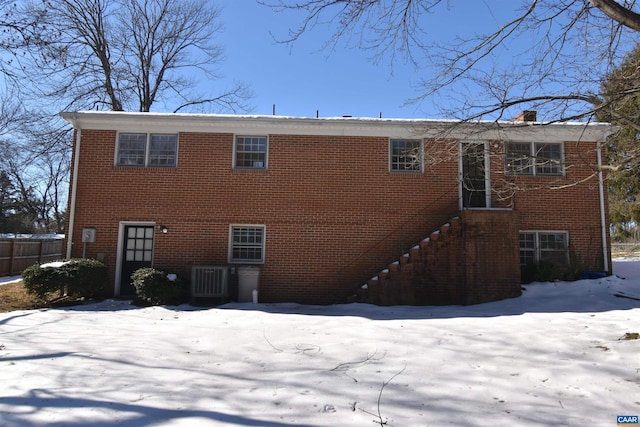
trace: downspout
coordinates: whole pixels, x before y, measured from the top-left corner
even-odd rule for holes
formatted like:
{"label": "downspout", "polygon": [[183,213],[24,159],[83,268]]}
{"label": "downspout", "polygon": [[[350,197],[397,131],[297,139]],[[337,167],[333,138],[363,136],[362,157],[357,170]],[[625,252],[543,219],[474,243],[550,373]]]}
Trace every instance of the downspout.
{"label": "downspout", "polygon": [[602,167],[602,153],[601,142],[598,140],[597,145],[598,178],[601,225],[601,231],[604,271],[610,272],[609,263],[607,233],[607,227],[605,210],[604,191],[604,181]]}
{"label": "downspout", "polygon": [[76,126],[76,117],[74,116],[72,120],[73,127],[76,131],[76,139],[74,156],[73,173],[71,185],[71,197],[69,209],[69,217],[67,231],[67,247],[66,258],[70,260],[71,256],[73,243],[73,236],[75,213],[77,186],[78,169],[80,153],[81,133],[81,129]]}

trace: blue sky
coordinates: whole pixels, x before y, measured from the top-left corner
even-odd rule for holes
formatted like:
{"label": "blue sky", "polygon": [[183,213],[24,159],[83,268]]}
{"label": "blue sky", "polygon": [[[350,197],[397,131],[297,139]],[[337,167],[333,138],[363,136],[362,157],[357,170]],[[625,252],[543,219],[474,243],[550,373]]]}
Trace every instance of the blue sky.
{"label": "blue sky", "polygon": [[[226,82],[240,81],[248,85],[254,93],[252,113],[271,115],[274,103],[276,115],[315,117],[317,111],[320,117],[333,117],[346,115],[359,117],[410,118],[444,118],[441,106],[458,108],[467,101],[486,100],[488,96],[495,102],[494,94],[477,94],[472,83],[467,86],[460,82],[419,104],[406,102],[422,94],[418,86],[422,80],[430,80],[432,70],[425,68],[417,69],[399,58],[392,64],[387,60],[375,64],[370,58],[372,54],[340,42],[332,52],[324,47],[332,34],[330,25],[319,25],[309,30],[292,45],[278,43],[274,38],[286,39],[290,29],[298,28],[304,16],[290,11],[276,12],[254,0],[212,0],[222,7],[221,19],[224,27],[217,42],[225,49],[226,60],[218,69]],[[462,0],[454,2],[442,2],[434,13],[422,17],[421,22],[428,35],[428,42],[444,46],[456,43],[456,37],[468,38],[491,33],[517,16],[528,2],[509,0]],[[514,64],[523,64],[530,60],[528,50],[535,49],[535,39],[544,36],[546,31],[543,27],[538,35],[535,29],[509,41],[484,62],[482,71],[492,72],[492,67],[504,72],[515,82],[505,83],[511,98],[527,84],[513,75]],[[564,69],[566,82],[545,79],[545,90],[551,93],[562,93],[573,90],[571,85],[584,76],[586,70],[580,68],[576,70]],[[593,69],[588,72],[597,83],[605,70],[595,63]],[[526,96],[538,95],[533,88],[528,88]],[[555,22],[555,32],[563,24]],[[507,111],[514,116],[520,111]],[[626,52],[621,46],[619,52]],[[631,41],[635,42],[635,32]]]}
{"label": "blue sky", "polygon": [[[249,84],[254,94],[254,114],[271,114],[274,103],[277,115],[304,116],[315,116],[317,110],[321,117],[350,115],[356,117],[376,117],[415,118],[436,117],[438,112],[427,104],[404,105],[406,101],[416,96],[422,70],[417,70],[411,65],[400,62],[374,64],[370,59],[371,53],[341,45],[332,53],[322,47],[332,33],[325,27],[317,27],[307,33],[292,46],[277,43],[272,36],[286,38],[289,28],[296,28],[301,19],[291,12],[277,13],[251,0],[216,0],[223,8],[222,17],[224,29],[218,41],[225,48],[226,59],[219,69],[226,81],[238,80]],[[434,34],[444,33],[454,22],[462,28],[481,31],[481,24],[492,29],[497,24],[483,1],[473,1],[464,6],[466,13],[456,9],[438,16],[433,29]],[[491,8],[510,2],[492,0]],[[486,15],[478,20],[478,12]]]}

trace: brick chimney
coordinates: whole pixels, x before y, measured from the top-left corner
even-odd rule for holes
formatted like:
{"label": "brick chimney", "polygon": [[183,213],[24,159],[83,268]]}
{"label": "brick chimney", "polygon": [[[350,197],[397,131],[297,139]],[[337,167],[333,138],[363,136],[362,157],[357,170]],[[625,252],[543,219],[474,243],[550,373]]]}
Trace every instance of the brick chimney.
{"label": "brick chimney", "polygon": [[520,122],[535,122],[537,119],[537,112],[533,110],[526,110],[524,111],[523,111],[513,119],[513,121]]}

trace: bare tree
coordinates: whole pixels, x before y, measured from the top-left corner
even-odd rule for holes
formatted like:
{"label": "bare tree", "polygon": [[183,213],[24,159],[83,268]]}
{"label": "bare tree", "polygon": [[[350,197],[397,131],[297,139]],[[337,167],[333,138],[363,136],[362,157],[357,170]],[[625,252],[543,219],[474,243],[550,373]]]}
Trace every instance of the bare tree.
{"label": "bare tree", "polygon": [[20,67],[33,69],[31,82],[44,94],[58,98],[65,109],[96,108],[100,109],[150,111],[157,104],[171,105],[176,111],[186,108],[219,109],[235,111],[245,109],[249,91],[241,84],[209,93],[197,93],[194,89],[198,81],[189,74],[216,81],[215,68],[222,60],[222,50],[213,42],[220,29],[219,22],[220,11],[210,0],[58,0],[53,1],[32,1],[20,10],[24,16],[39,15],[39,22],[31,29],[36,41],[29,45],[28,54],[21,58]]}
{"label": "bare tree", "polygon": [[[27,226],[49,231],[61,231],[63,226],[71,137],[69,128],[57,117],[60,110],[93,109],[147,111],[154,109],[188,110],[202,112],[247,110],[250,94],[244,85],[236,83],[223,87],[215,69],[223,59],[222,50],[215,42],[220,28],[220,9],[210,0],[25,0],[21,2],[0,0],[0,90],[0,141],[7,160],[2,169],[16,192],[21,215]],[[203,78],[212,83],[197,86]]]}
{"label": "bare tree", "polygon": [[640,6],[633,0],[524,0],[512,2],[514,9],[506,12],[503,4],[494,6],[491,2],[478,2],[485,7],[486,16],[498,23],[480,35],[471,34],[462,26],[451,25],[448,33],[443,33],[439,26],[437,40],[429,30],[444,18],[454,23],[456,14],[468,13],[469,6],[438,0],[301,0],[296,2],[263,0],[264,4],[281,11],[292,10],[305,13],[302,22],[279,40],[286,42],[294,42],[318,25],[331,25],[334,31],[326,43],[350,43],[370,51],[374,60],[389,58],[393,61],[399,60],[399,55],[413,62],[425,76],[412,102],[422,102],[437,98],[444,116],[467,120],[482,118],[510,118],[523,109],[538,110],[540,118],[550,121],[562,121],[589,118],[604,107],[603,100],[598,94],[601,78],[614,68],[635,43],[640,27]]}
{"label": "bare tree", "polygon": [[[0,168],[2,176],[6,185],[5,194],[11,193],[11,213],[5,213],[5,225],[15,226],[19,224],[19,229],[0,229],[1,232],[60,233],[64,232],[64,211],[69,180],[69,150],[65,148],[69,146],[68,142],[58,142],[47,141],[40,144],[22,144],[18,141],[12,141],[9,135],[0,141],[0,152],[5,160]],[[44,138],[51,138],[55,135],[59,138],[67,138],[72,135],[68,132],[61,132],[57,134],[55,130],[39,131],[34,130],[30,138],[35,138],[38,133]]]}

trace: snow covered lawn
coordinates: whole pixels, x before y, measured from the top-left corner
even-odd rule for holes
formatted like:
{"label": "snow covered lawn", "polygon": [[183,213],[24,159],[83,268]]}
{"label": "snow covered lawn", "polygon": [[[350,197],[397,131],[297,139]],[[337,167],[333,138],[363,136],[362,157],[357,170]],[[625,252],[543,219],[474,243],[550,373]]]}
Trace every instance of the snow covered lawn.
{"label": "snow covered lawn", "polygon": [[393,426],[616,426],[616,415],[640,415],[640,339],[622,340],[626,333],[640,333],[640,300],[613,296],[616,292],[640,299],[640,259],[615,262],[616,277],[570,283],[530,284],[522,297],[501,302],[465,307],[379,307],[357,304],[322,307],[291,304],[230,304],[210,310],[187,306],[138,308],[120,300],[67,308],[0,313],[0,426],[265,426],[370,426],[382,423]]}

